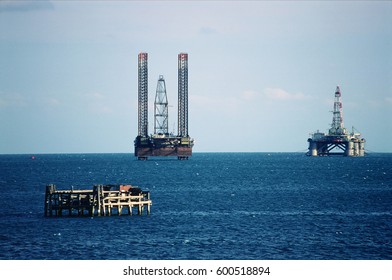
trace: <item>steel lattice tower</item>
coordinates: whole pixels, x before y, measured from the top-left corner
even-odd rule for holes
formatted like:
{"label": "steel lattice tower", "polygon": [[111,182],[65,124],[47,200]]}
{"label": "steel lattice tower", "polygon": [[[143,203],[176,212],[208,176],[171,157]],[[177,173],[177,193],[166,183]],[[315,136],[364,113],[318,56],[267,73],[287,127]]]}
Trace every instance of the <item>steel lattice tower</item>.
{"label": "steel lattice tower", "polygon": [[188,79],[188,53],[180,53],[178,56],[178,135],[184,137],[188,137]]}
{"label": "steel lattice tower", "polygon": [[139,53],[138,58],[138,136],[148,137],[148,53]]}
{"label": "steel lattice tower", "polygon": [[335,93],[334,107],[333,114],[333,119],[331,129],[329,130],[329,134],[332,135],[342,135],[346,134],[346,131],[343,124],[343,115],[341,98],[341,94],[339,86],[337,86]]}
{"label": "steel lattice tower", "polygon": [[154,120],[155,118],[154,127],[154,134],[164,134],[164,135],[168,134],[168,101],[166,91],[165,81],[162,75],[160,75],[158,80],[155,99],[154,106]]}

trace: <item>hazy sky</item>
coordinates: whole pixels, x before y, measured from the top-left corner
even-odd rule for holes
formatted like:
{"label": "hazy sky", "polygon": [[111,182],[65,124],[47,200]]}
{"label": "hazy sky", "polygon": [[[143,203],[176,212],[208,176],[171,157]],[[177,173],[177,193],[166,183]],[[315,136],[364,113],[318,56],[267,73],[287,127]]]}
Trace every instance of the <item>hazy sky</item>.
{"label": "hazy sky", "polygon": [[377,152],[392,152],[392,1],[281,1],[54,1],[16,2],[0,1],[0,153],[50,153],[133,152],[133,141],[137,134],[137,56],[139,52],[149,52],[149,132],[153,132],[153,103],[158,77],[164,74],[170,106],[169,113],[170,130],[177,129],[177,55],[181,52],[189,53],[189,133],[195,140],[194,152],[306,152],[309,133],[319,130],[326,132],[332,121],[333,98],[337,84],[341,87],[345,128],[354,126],[367,141],[366,149]]}

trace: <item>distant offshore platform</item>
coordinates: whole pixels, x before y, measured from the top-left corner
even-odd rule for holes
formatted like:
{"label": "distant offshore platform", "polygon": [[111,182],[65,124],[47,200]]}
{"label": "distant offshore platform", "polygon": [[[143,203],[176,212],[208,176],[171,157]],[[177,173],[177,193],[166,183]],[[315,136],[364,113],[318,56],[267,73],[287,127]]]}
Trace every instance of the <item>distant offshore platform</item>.
{"label": "distant offshore platform", "polygon": [[176,156],[180,160],[187,160],[192,154],[192,149],[194,144],[194,140],[190,138],[188,131],[188,53],[180,53],[178,56],[178,134],[176,135],[169,133],[168,124],[168,102],[164,77],[160,75],[158,80],[154,106],[154,134],[148,135],[148,53],[140,53],[138,56],[138,134],[134,142],[134,155],[140,160],[146,160],[151,156]]}
{"label": "distant offshore platform", "polygon": [[334,107],[332,124],[327,135],[318,131],[312,134],[308,140],[309,144],[307,155],[310,156],[329,156],[333,155],[350,156],[365,156],[364,146],[366,141],[362,138],[360,133],[356,133],[353,126],[352,132],[348,133],[343,124],[343,114],[342,109],[341,94],[339,86],[337,86],[335,93]]}

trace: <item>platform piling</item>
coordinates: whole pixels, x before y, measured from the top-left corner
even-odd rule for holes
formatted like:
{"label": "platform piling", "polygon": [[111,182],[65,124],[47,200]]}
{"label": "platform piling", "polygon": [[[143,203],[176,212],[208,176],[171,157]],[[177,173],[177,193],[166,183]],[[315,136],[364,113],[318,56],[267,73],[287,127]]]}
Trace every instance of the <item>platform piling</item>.
{"label": "platform piling", "polygon": [[122,215],[125,207],[128,211],[128,215],[132,215],[132,209],[137,207],[139,216],[143,214],[145,205],[147,208],[147,213],[149,216],[152,203],[149,192],[140,190],[138,187],[134,187],[130,185],[98,185],[94,186],[93,190],[57,190],[56,185],[46,185],[45,197],[44,214],[46,217],[63,216],[63,210],[68,210],[68,216],[101,216]]}

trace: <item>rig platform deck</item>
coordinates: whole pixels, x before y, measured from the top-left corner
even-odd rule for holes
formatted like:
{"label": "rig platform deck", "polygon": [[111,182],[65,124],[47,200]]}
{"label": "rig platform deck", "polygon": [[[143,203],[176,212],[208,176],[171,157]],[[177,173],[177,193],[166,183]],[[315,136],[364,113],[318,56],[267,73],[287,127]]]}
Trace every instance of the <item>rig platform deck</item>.
{"label": "rig platform deck", "polygon": [[365,154],[364,146],[365,140],[363,139],[352,138],[344,136],[324,136],[314,139],[315,137],[308,139],[309,145],[309,150],[307,154],[309,156],[335,156],[333,155],[342,156],[364,156]]}
{"label": "rig platform deck", "polygon": [[180,160],[187,160],[192,154],[193,140],[188,137],[165,136],[163,137],[142,137],[138,136],[135,141],[135,156],[140,160],[146,160],[152,156],[172,156],[176,157]]}
{"label": "rig platform deck", "polygon": [[55,185],[51,184],[46,186],[45,199],[45,216],[48,217],[68,215],[69,216],[106,216],[127,214],[132,216],[134,208],[138,215],[142,215],[144,208],[149,216],[152,203],[150,199],[150,192],[141,190],[140,188],[129,185],[95,185],[92,190],[58,190]]}

